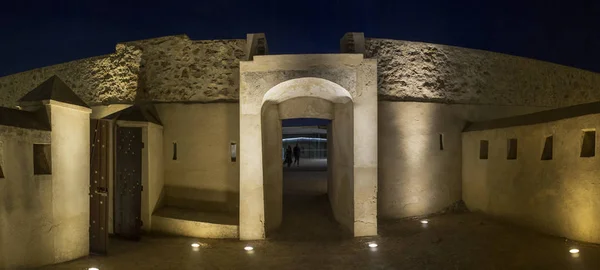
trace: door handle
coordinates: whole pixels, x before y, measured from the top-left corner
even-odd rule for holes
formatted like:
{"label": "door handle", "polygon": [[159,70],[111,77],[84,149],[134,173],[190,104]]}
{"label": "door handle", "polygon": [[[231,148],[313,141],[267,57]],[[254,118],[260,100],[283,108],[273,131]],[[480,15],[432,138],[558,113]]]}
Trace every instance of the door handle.
{"label": "door handle", "polygon": [[107,189],[103,188],[97,188],[94,192],[94,193],[99,195],[102,196],[106,196],[104,197],[108,196],[108,194]]}

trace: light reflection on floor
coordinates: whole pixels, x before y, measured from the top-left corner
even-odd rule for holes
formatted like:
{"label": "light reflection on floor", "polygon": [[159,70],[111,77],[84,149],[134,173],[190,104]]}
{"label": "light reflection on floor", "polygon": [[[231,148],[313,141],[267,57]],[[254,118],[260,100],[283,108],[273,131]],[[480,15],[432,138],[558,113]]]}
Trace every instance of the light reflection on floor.
{"label": "light reflection on floor", "polygon": [[[309,172],[293,169],[284,171],[284,219],[282,229],[265,241],[248,241],[182,238],[152,235],[146,236],[139,242],[133,242],[111,239],[109,257],[95,256],[40,269],[87,269],[92,266],[102,269],[479,269],[600,269],[600,246],[569,242],[561,238],[544,235],[527,229],[500,223],[478,214],[451,214],[426,218],[427,224],[422,223],[423,219],[409,219],[397,221],[379,221],[379,237],[349,238],[343,234],[331,216],[326,195],[325,170],[313,170]],[[580,251],[576,254],[568,253],[575,245]],[[191,247],[192,243],[199,243],[198,247]],[[376,243],[378,247],[368,247],[372,243]],[[248,245],[254,249],[247,251]]]}

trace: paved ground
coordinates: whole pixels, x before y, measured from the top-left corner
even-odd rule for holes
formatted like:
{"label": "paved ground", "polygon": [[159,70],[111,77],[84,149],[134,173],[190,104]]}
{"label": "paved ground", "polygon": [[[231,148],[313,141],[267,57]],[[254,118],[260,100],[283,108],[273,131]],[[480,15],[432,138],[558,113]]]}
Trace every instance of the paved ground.
{"label": "paved ground", "polygon": [[[248,242],[233,240],[213,240],[158,236],[146,236],[139,242],[133,242],[111,239],[110,254],[106,257],[91,257],[40,269],[86,269],[92,266],[104,269],[335,269],[600,269],[600,246],[568,242],[561,238],[544,235],[527,229],[501,223],[484,216],[472,213],[442,215],[428,218],[430,224],[424,225],[417,220],[380,221],[378,237],[364,238],[350,238],[339,230],[339,225],[332,219],[325,193],[327,184],[323,182],[326,172],[301,172],[294,170],[284,170],[284,219],[281,230],[269,235],[269,240]],[[568,251],[572,246],[580,249],[580,256],[573,256]],[[243,249],[245,245],[251,245],[256,249],[250,253]],[[195,250],[189,245],[198,241],[202,246]],[[371,249],[366,245],[374,241],[380,246]]]}

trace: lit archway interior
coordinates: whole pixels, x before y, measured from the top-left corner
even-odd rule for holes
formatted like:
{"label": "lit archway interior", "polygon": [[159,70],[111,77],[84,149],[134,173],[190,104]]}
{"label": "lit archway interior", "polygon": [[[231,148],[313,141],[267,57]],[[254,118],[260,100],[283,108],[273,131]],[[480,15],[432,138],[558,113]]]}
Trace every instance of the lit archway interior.
{"label": "lit archway interior", "polygon": [[301,118],[314,118],[330,120],[327,130],[328,153],[327,190],[328,198],[334,217],[348,233],[352,234],[354,225],[353,162],[353,104],[351,96],[344,88],[327,80],[316,78],[301,78],[291,80],[278,84],[267,92],[263,98],[261,114],[262,128],[262,148],[265,213],[265,225],[267,233],[276,229],[281,225],[282,219],[283,188],[282,149],[282,120]]}

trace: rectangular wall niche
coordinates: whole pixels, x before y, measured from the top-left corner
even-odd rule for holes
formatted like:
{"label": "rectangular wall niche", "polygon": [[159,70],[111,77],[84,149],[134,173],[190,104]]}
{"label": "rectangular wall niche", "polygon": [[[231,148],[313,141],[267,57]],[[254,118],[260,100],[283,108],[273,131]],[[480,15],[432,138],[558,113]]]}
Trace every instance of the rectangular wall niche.
{"label": "rectangular wall niche", "polygon": [[439,148],[440,150],[444,150],[444,147],[443,134],[439,134]]}
{"label": "rectangular wall niche", "polygon": [[552,160],[553,158],[553,136],[549,136],[547,137],[546,137],[542,154],[541,160]]}
{"label": "rectangular wall niche", "polygon": [[581,148],[581,152],[580,157],[594,157],[595,155],[595,142],[596,132],[594,131],[584,131],[583,136],[583,138]]}
{"label": "rectangular wall niche", "polygon": [[235,142],[231,142],[230,145],[231,161],[232,162],[236,162],[237,158],[237,146]]}
{"label": "rectangular wall niche", "polygon": [[488,158],[488,154],[489,142],[486,140],[481,140],[480,143],[479,155],[479,159],[487,160]]}
{"label": "rectangular wall niche", "polygon": [[48,175],[52,173],[51,169],[52,165],[51,160],[51,144],[34,144],[33,147],[34,169],[34,175]]}
{"label": "rectangular wall niche", "polygon": [[517,159],[517,139],[513,139],[515,138],[511,139],[508,139],[507,144],[507,159],[509,160],[513,160]]}
{"label": "rectangular wall niche", "polygon": [[0,142],[0,179],[3,178],[5,178],[3,170],[3,166],[2,166],[4,161],[3,158],[3,144],[4,143]]}
{"label": "rectangular wall niche", "polygon": [[175,142],[173,142],[173,153],[172,160],[177,160],[177,143]]}

